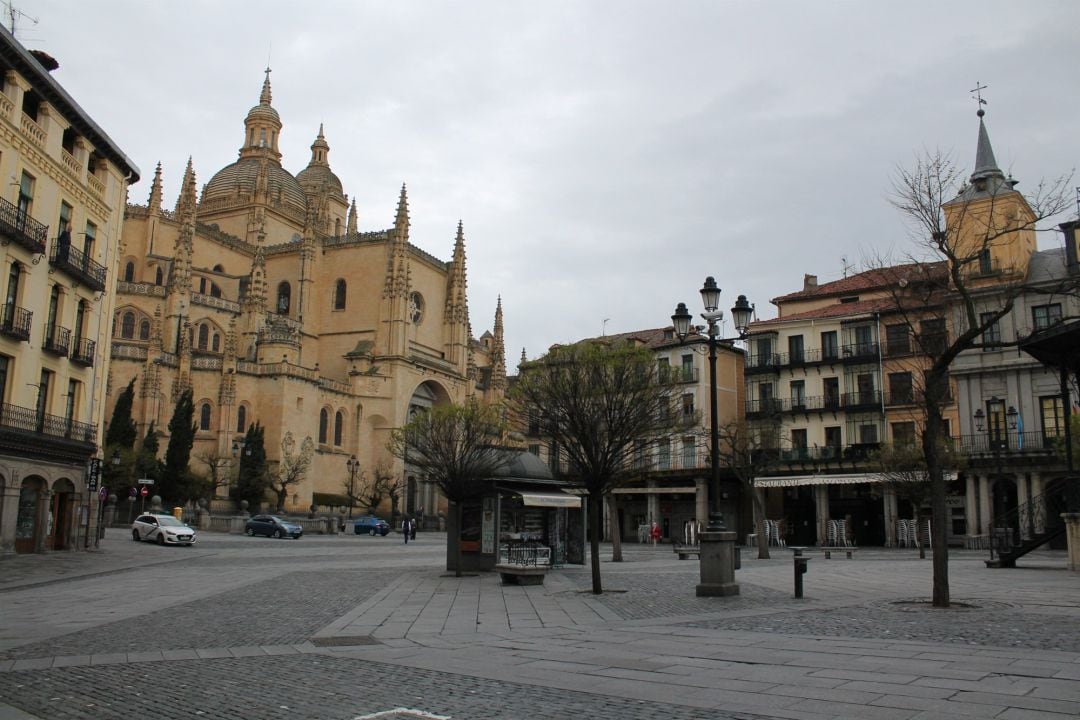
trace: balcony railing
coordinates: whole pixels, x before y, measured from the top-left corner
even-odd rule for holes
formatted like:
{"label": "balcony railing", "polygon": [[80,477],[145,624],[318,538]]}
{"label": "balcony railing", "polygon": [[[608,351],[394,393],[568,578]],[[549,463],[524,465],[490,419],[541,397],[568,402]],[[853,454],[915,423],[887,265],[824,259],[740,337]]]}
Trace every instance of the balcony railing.
{"label": "balcony railing", "polygon": [[1047,435],[1042,431],[1010,431],[1001,433],[982,433],[971,435],[964,435],[954,439],[957,450],[964,454],[991,456],[996,454],[1003,456],[1021,453],[1031,453],[1044,454],[1058,451],[1055,444],[1064,442],[1064,438],[1059,439],[1053,434]]}
{"label": "balcony railing", "polygon": [[5,304],[0,309],[0,333],[19,340],[29,341],[30,337],[32,312],[13,304]]}
{"label": "balcony railing", "polygon": [[48,235],[48,226],[42,224],[30,217],[25,212],[21,212],[17,206],[4,199],[0,198],[0,236],[25,248],[33,253],[45,253],[46,240]]}
{"label": "balcony railing", "polygon": [[631,469],[646,472],[660,472],[678,470],[695,470],[709,467],[708,453],[695,447],[692,451],[676,447],[671,449],[666,453],[654,450],[650,453],[640,454],[631,460]]}
{"label": "balcony railing", "polygon": [[42,346],[42,350],[57,356],[64,357],[68,355],[70,344],[70,330],[63,327],[52,325],[46,325],[44,335]]}
{"label": "balcony railing", "polygon": [[144,295],[156,297],[165,297],[166,293],[166,288],[161,285],[157,285],[149,283],[138,283],[121,281],[116,283],[116,289],[118,294],[123,294]]}
{"label": "balcony railing", "polygon": [[746,417],[766,415],[773,415],[784,411],[784,400],[775,398],[746,400]]}
{"label": "balcony railing", "polygon": [[62,246],[58,243],[53,243],[50,254],[50,263],[55,267],[64,271],[77,280],[96,291],[104,290],[106,281],[106,268],[92,260],[83,252],[69,245]]}
{"label": "balcony railing", "polygon": [[197,304],[224,310],[236,314],[240,313],[240,303],[211,295],[196,293],[192,293],[191,298],[193,304]]}
{"label": "balcony railing", "polygon": [[673,384],[680,383],[697,383],[699,380],[699,375],[698,368],[669,368],[660,370],[660,382]]}
{"label": "balcony railing", "polygon": [[79,364],[88,367],[92,367],[94,363],[96,351],[96,341],[85,338],[77,339],[70,358],[73,363]]}
{"label": "balcony railing", "polygon": [[780,460],[787,463],[804,462],[855,461],[863,461],[869,459],[872,454],[882,446],[878,443],[862,443],[846,445],[832,445],[789,448],[771,452],[777,453]]}
{"label": "balcony railing", "polygon": [[843,394],[842,399],[842,405],[845,410],[859,410],[880,408],[882,403],[882,394],[878,391],[859,391],[861,392],[847,393]]}
{"label": "balcony railing", "polygon": [[776,353],[769,353],[765,354],[749,354],[746,359],[745,372],[749,373],[772,372],[776,372],[780,366],[780,355]]}
{"label": "balcony railing", "polygon": [[842,350],[842,359],[846,362],[865,362],[878,359],[879,344],[875,342],[867,342],[865,343],[857,343],[845,345]]}
{"label": "balcony railing", "polygon": [[0,407],[0,432],[13,430],[22,432],[72,440],[84,443],[94,443],[96,438],[96,429],[94,425],[75,421],[71,419],[39,412],[33,409],[3,403]]}

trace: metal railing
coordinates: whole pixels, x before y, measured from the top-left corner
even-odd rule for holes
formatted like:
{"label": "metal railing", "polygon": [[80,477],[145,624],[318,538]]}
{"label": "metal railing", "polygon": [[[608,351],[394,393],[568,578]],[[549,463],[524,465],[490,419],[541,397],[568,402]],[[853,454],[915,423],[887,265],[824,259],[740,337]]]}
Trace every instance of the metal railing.
{"label": "metal railing", "polygon": [[88,367],[93,366],[96,352],[96,341],[86,338],[77,339],[72,350],[71,361]]}
{"label": "metal railing", "polygon": [[659,374],[659,378],[662,383],[676,384],[681,383],[697,383],[699,380],[699,372],[698,368],[676,368],[663,368]]}
{"label": "metal railing", "polygon": [[1016,558],[1043,544],[1048,540],[1064,532],[1063,513],[1074,512],[1080,507],[1080,479],[1074,477],[1065,479],[1061,488],[1043,494],[991,520],[990,549],[990,561],[998,560],[1004,566],[1012,566]]}
{"label": "metal railing", "polygon": [[499,563],[503,564],[527,566],[550,566],[551,560],[551,548],[534,541],[529,541],[520,543],[506,543],[500,544]]}
{"label": "metal railing", "polygon": [[882,401],[882,395],[880,391],[875,390],[873,391],[860,391],[842,394],[842,405],[845,410],[854,410],[880,408]]}
{"label": "metal railing", "polygon": [[42,346],[42,350],[60,356],[67,356],[70,344],[70,330],[63,327],[52,325],[46,325],[44,335]]}
{"label": "metal railing", "polygon": [[49,257],[50,264],[66,272],[71,276],[94,290],[104,290],[106,281],[106,268],[92,260],[83,252],[69,245],[62,245],[53,242]]}
{"label": "metal railing", "polygon": [[746,372],[767,372],[779,370],[780,364],[780,355],[777,353],[769,353],[765,354],[750,354],[746,357],[745,368]]}
{"label": "metal railing", "polygon": [[5,304],[0,309],[0,333],[21,340],[29,340],[33,312],[13,304]]}
{"label": "metal railing", "polygon": [[40,412],[34,409],[3,403],[0,407],[0,431],[13,430],[90,443],[94,443],[96,438],[96,427],[90,424],[75,421],[71,419]]}
{"label": "metal railing", "polygon": [[6,200],[0,198],[0,235],[34,253],[44,253],[48,234],[48,227],[30,217],[25,212],[21,212],[17,206]]}
{"label": "metal railing", "polygon": [[959,452],[971,455],[1004,455],[1022,453],[1044,453],[1056,451],[1057,435],[1047,435],[1042,431],[1009,431],[1000,433],[983,433],[971,435],[965,435],[954,438],[955,448]]}
{"label": "metal railing", "polygon": [[846,362],[862,362],[877,359],[879,354],[879,345],[876,341],[844,345],[841,352],[841,359]]}

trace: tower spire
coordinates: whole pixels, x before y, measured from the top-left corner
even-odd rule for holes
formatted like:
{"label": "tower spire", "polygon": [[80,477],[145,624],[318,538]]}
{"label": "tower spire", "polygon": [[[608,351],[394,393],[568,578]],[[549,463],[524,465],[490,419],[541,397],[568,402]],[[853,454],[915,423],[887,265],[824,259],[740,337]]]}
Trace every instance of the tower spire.
{"label": "tower spire", "polygon": [[148,201],[148,209],[153,214],[158,214],[161,212],[162,194],[162,167],[160,161],[157,164],[154,176]]}
{"label": "tower spire", "polygon": [[347,234],[354,235],[358,232],[357,207],[355,197],[353,197],[348,216],[347,225]]}
{"label": "tower spire", "polygon": [[260,104],[269,106],[272,102],[272,98],[270,78],[271,69],[268,65],[265,70],[265,77],[260,96]]}
{"label": "tower spire", "polygon": [[500,295],[497,300],[495,316],[491,358],[491,388],[497,391],[504,391],[507,385],[504,336],[503,312]]}

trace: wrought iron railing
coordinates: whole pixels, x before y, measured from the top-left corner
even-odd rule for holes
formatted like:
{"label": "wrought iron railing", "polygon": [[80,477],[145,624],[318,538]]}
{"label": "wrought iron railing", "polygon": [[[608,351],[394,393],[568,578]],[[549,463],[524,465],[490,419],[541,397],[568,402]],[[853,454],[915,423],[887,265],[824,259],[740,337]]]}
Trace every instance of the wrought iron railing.
{"label": "wrought iron railing", "polygon": [[96,352],[96,341],[86,338],[77,339],[72,351],[71,357],[71,361],[88,367],[93,366]]}
{"label": "wrought iron railing", "polygon": [[880,391],[860,391],[856,392],[843,394],[842,399],[843,408],[847,410],[870,409],[880,409],[882,402],[882,397]]}
{"label": "wrought iron railing", "polygon": [[1063,513],[1080,511],[1080,477],[1065,478],[1060,488],[1046,492],[993,519],[991,524],[990,553],[991,560],[1010,565],[1018,557],[1039,546],[1051,538],[1061,534],[1064,529]]}
{"label": "wrought iron railing", "polygon": [[982,433],[954,438],[955,448],[959,452],[970,455],[1000,455],[1003,459],[1018,453],[1034,453],[1041,454],[1057,451],[1056,445],[1059,441],[1056,435],[1048,435],[1042,431],[1009,431],[998,433]]}
{"label": "wrought iron railing", "polygon": [[66,328],[50,324],[45,327],[44,337],[42,346],[42,350],[60,356],[67,356],[70,344],[70,330]]}
{"label": "wrought iron railing", "polygon": [[96,427],[90,424],[75,421],[71,419],[40,412],[35,409],[2,403],[0,407],[0,431],[13,430],[89,443],[94,443],[96,438]]}
{"label": "wrought iron railing", "polygon": [[766,353],[764,354],[751,354],[746,357],[745,372],[776,372],[780,366],[780,355],[777,353]]}
{"label": "wrought iron railing", "polygon": [[879,354],[879,345],[875,342],[865,342],[845,345],[842,349],[842,359],[846,362],[863,362],[877,359]]}
{"label": "wrought iron railing", "polygon": [[0,333],[21,340],[29,340],[33,312],[13,304],[6,304],[0,307]]}
{"label": "wrought iron railing", "polygon": [[500,545],[500,553],[499,560],[500,564],[504,564],[528,566],[550,566],[551,556],[551,548],[534,541],[504,543]]}
{"label": "wrought iron railing", "polygon": [[25,212],[20,211],[17,206],[6,200],[0,198],[0,235],[34,253],[44,253],[48,234],[48,226],[42,224],[32,218]]}
{"label": "wrought iron railing", "polygon": [[83,252],[66,244],[53,243],[50,253],[49,260],[53,266],[66,272],[92,289],[99,291],[105,289],[106,277],[106,268],[92,260]]}

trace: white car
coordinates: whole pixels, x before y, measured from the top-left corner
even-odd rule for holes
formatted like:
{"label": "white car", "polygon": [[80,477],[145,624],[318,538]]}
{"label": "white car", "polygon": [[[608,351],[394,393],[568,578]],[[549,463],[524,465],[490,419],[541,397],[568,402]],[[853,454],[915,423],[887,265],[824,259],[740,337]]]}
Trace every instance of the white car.
{"label": "white car", "polygon": [[135,541],[145,540],[156,541],[159,545],[174,544],[190,546],[196,542],[196,534],[194,530],[171,515],[165,514],[143,514],[136,518],[132,526],[132,536]]}

